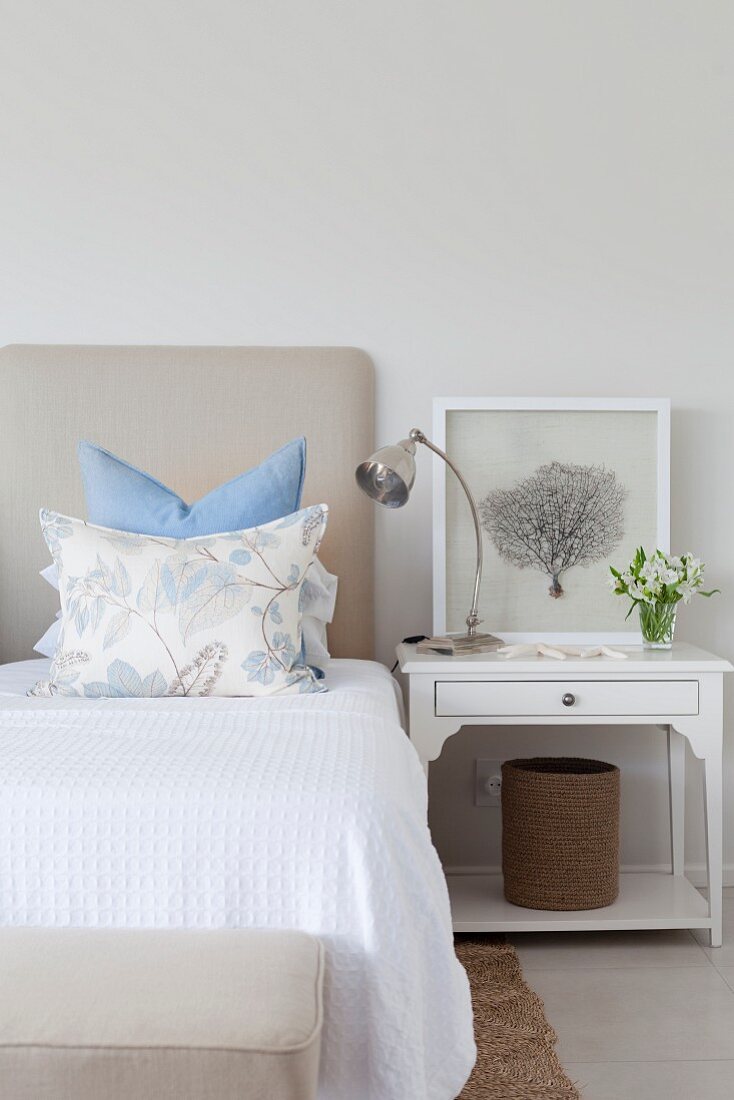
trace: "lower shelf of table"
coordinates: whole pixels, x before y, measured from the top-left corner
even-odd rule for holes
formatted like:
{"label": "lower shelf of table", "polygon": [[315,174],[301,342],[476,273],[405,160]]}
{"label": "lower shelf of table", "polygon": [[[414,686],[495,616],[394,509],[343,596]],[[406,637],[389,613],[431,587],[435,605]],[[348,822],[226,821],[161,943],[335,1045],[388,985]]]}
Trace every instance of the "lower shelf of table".
{"label": "lower shelf of table", "polygon": [[502,875],[451,874],[447,876],[454,932],[504,932],[704,928],[712,927],[707,902],[685,877],[659,873],[626,873],[621,875],[619,896],[612,905],[599,909],[574,912],[562,912],[524,909],[504,900]]}

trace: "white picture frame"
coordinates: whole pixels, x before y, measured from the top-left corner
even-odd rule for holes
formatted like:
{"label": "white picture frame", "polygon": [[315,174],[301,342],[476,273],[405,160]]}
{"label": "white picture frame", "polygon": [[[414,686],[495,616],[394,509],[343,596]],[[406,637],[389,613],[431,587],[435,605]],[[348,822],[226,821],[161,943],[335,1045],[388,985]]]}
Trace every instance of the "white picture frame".
{"label": "white picture frame", "polygon": [[[655,454],[656,472],[648,472],[648,479],[654,486],[657,511],[655,521],[650,521],[658,548],[669,553],[670,533],[670,398],[437,397],[433,403],[433,441],[452,458],[472,486],[471,471],[462,467],[461,457],[451,453],[450,433],[447,429],[452,414],[464,412],[549,413],[654,413],[655,439],[647,448]],[[434,456],[433,477],[433,631],[436,636],[463,630],[463,624],[447,614],[447,560],[452,558],[451,549],[447,552],[447,479],[455,477],[443,461]],[[543,640],[560,644],[594,644],[639,645],[642,641],[636,614],[630,615],[628,628],[610,629],[608,624],[597,629],[518,629],[510,614],[507,630],[501,621],[494,621],[490,610],[479,603],[483,621],[481,629],[495,634],[508,643]],[[492,568],[492,553],[487,534],[482,531],[485,563],[485,585],[488,569]],[[470,569],[465,580],[467,612],[470,602],[473,574]],[[467,502],[464,497],[467,529],[474,541],[473,525]],[[613,553],[611,564],[626,565],[626,553]],[[519,585],[533,572],[528,569],[515,569]],[[623,623],[627,608],[620,597],[611,597],[619,603],[619,620]],[[466,568],[462,568],[461,583],[463,587]]]}

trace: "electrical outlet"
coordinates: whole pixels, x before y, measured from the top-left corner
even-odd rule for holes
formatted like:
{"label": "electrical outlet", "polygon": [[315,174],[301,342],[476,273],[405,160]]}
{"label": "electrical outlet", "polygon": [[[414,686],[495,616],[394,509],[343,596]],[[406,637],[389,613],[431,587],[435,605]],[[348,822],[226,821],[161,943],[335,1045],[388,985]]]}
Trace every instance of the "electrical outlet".
{"label": "electrical outlet", "polygon": [[492,760],[476,759],[475,764],[475,805],[480,806],[497,807],[501,806],[501,762]]}

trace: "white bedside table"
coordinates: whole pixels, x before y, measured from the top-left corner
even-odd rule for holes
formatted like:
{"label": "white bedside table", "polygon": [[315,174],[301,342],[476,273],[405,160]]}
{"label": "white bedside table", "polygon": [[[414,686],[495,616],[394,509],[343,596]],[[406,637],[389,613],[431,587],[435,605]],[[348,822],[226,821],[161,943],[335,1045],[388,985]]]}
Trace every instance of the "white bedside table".
{"label": "white bedside table", "polygon": [[[734,670],[729,662],[690,645],[676,643],[671,651],[651,651],[636,647],[627,649],[628,659],[593,658],[558,661],[538,657],[508,660],[492,653],[455,657],[417,654],[415,646],[403,644],[396,649],[401,671],[409,678],[409,735],[427,772],[430,761],[438,757],[446,740],[467,725],[656,725],[667,733],[671,819],[671,873],[628,873],[621,876],[619,898],[608,908],[579,912],[554,912],[524,909],[504,901],[501,875],[448,875],[455,932],[680,928],[709,928],[712,947],[722,945],[722,792],[723,674]],[[703,763],[709,900],[705,900],[684,876],[684,824],[685,738]]]}

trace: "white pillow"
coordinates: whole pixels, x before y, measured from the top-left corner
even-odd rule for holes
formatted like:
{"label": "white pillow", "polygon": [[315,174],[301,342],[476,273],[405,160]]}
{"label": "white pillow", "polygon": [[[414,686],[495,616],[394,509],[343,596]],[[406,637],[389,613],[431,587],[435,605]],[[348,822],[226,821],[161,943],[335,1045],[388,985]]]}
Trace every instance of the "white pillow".
{"label": "white pillow", "polygon": [[53,562],[40,571],[40,576],[44,578],[58,593],[59,590],[59,584],[58,569],[55,562]]}
{"label": "white pillow", "polygon": [[301,605],[303,613],[302,627],[305,656],[307,664],[317,667],[323,666],[330,658],[328,647],[327,626],[333,619],[337,594],[338,578],[327,571],[318,558],[315,559],[302,588]]}
{"label": "white pillow", "polygon": [[328,508],[321,504],[253,529],[183,540],[129,534],[95,526],[45,510],[41,512],[42,529],[58,570],[62,608],[61,635],[48,682],[39,683],[32,694],[98,697],[181,695],[249,696],[324,690],[301,660],[301,590],[326,527]]}
{"label": "white pillow", "polygon": [[319,620],[324,623],[330,623],[333,619],[337,594],[338,578],[327,571],[319,559],[315,557],[311,568],[302,588],[301,603],[302,612]]}
{"label": "white pillow", "polygon": [[323,669],[324,664],[330,660],[330,653],[328,647],[327,624],[312,616],[304,616],[302,620],[302,629],[305,660],[308,665]]}
{"label": "white pillow", "polygon": [[56,614],[56,618],[43,635],[33,647],[35,651],[46,657],[53,657],[56,650],[61,629],[61,609]]}
{"label": "white pillow", "polygon": [[[308,665],[321,666],[330,659],[326,624],[333,622],[338,583],[338,578],[327,571],[316,555],[301,589],[302,630],[306,661]],[[61,628],[59,610],[54,621],[34,647],[36,651],[47,657],[54,657]],[[59,590],[58,570],[56,564],[52,563],[40,571],[40,575],[57,591]]]}

